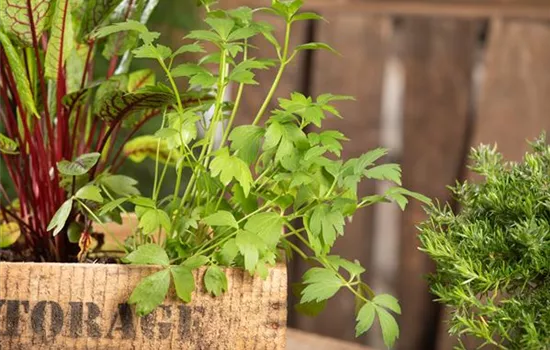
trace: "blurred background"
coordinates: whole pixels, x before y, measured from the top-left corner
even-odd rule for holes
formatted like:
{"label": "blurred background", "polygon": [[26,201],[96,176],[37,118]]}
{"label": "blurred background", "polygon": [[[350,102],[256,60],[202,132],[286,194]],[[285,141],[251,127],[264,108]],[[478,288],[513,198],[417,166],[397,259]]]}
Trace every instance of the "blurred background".
{"label": "blurred background", "polygon": [[[341,56],[325,52],[306,53],[298,58],[284,77],[276,96],[287,97],[293,90],[314,96],[327,92],[356,96],[357,102],[345,102],[338,105],[344,120],[330,119],[323,126],[343,131],[350,140],[345,146],[344,157],[357,156],[375,147],[387,147],[391,153],[384,161],[401,163],[403,170],[403,186],[443,202],[453,203],[445,186],[470,177],[466,167],[469,148],[482,143],[496,144],[509,160],[519,160],[526,149],[526,139],[533,139],[550,124],[550,2],[546,0],[305,0],[307,10],[320,13],[330,22],[301,22],[296,24],[291,40],[296,45],[312,41],[326,42],[340,52]],[[445,329],[446,310],[432,300],[424,276],[433,270],[433,264],[418,249],[416,225],[426,217],[419,203],[411,203],[403,213],[393,204],[379,205],[358,213],[335,248],[335,253],[351,259],[359,259],[366,268],[369,282],[377,292],[391,293],[399,298],[404,314],[399,318],[401,333],[397,348],[403,350],[448,350],[455,345]],[[384,349],[378,327],[359,339],[354,338],[354,301],[351,295],[342,293],[329,302],[327,309],[317,318],[309,318],[294,312],[292,296],[289,305],[289,327],[365,345],[373,349]],[[200,22],[195,0],[161,0],[152,18],[153,29],[162,31],[164,44],[178,47],[182,37]],[[251,120],[267,92],[268,84],[246,90],[240,118],[243,123]],[[270,0],[221,0],[221,7],[269,5]],[[128,164],[123,171],[138,177],[146,194],[152,179],[152,172],[133,173],[135,168]],[[289,265],[290,282],[298,280],[307,267],[302,261],[294,260]],[[252,55],[263,58],[275,56],[275,52],[265,41],[251,42],[258,48]],[[385,183],[363,183],[362,195],[384,192]],[[260,84],[272,81],[275,71],[262,72],[256,77]],[[282,25],[266,15],[262,19],[273,23],[282,36]],[[143,132],[150,133],[158,127],[152,122]]]}

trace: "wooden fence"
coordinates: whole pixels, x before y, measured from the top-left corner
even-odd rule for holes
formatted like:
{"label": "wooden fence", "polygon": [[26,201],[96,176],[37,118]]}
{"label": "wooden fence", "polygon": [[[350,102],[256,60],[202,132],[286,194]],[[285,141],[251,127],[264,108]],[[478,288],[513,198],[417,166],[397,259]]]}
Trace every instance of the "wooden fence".
{"label": "wooden fence", "polygon": [[[546,0],[423,0],[306,0],[306,7],[323,15],[331,24],[303,22],[296,25],[291,40],[294,45],[314,41],[327,42],[337,49],[342,57],[322,51],[304,55],[290,67],[277,92],[278,98],[296,90],[313,96],[326,92],[355,95],[357,103],[342,103],[339,107],[345,120],[330,120],[324,126],[342,130],[352,140],[346,144],[344,156],[352,157],[378,146],[391,148],[390,160],[403,164],[403,186],[442,201],[452,201],[445,186],[468,176],[465,166],[470,147],[482,143],[496,143],[508,159],[520,159],[526,148],[525,140],[534,138],[550,124],[550,21],[550,3]],[[382,205],[358,214],[346,230],[345,237],[335,248],[335,253],[358,259],[367,267],[370,281],[378,291],[390,292],[399,297],[404,313],[400,319],[401,333],[398,348],[405,350],[452,349],[453,340],[445,335],[445,310],[433,302],[423,275],[434,269],[428,258],[418,251],[416,224],[425,218],[421,205],[414,203],[402,214],[392,206]],[[320,317],[311,319],[289,311],[290,326],[346,340],[354,340],[354,300],[344,293],[331,302]],[[267,92],[259,89],[247,91],[243,117],[254,114]],[[224,5],[269,5],[267,0],[226,0]],[[258,41],[251,44],[258,46],[257,57],[269,57],[275,54],[268,44]],[[355,340],[382,349],[376,330],[369,336]],[[291,279],[297,280],[305,270],[304,264],[296,260],[291,267]],[[383,190],[384,184],[367,183],[360,189],[365,194]],[[257,77],[260,81],[273,79],[274,72],[263,72]],[[273,22],[280,38],[283,29],[280,23]]]}

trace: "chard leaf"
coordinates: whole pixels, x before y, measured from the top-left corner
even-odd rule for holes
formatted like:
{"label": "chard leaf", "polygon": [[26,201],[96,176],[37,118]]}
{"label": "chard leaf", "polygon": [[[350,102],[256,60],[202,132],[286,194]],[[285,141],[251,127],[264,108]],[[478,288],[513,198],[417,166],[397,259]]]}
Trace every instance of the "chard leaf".
{"label": "chard leaf", "polygon": [[128,304],[136,304],[136,314],[139,316],[144,316],[150,313],[164,301],[170,286],[170,269],[164,269],[145,278],[139,283],[132,293],[128,301]]}
{"label": "chard leaf", "polygon": [[144,87],[150,86],[154,86],[156,81],[154,72],[149,69],[144,69],[136,71],[129,74],[128,81],[127,92],[134,92]]}
{"label": "chard leaf", "polygon": [[82,39],[84,38],[93,31],[108,18],[115,9],[121,2],[123,0],[85,0],[85,4],[86,4],[81,23],[79,36],[78,37]]}
{"label": "chard leaf", "polygon": [[59,69],[63,68],[64,64],[72,49],[73,43],[73,31],[71,18],[70,4],[70,0],[57,0],[52,22],[52,28],[48,43],[45,61],[45,77],[51,79],[57,79]]}
{"label": "chard leaf", "polygon": [[[31,24],[33,24],[37,39],[48,27],[50,23],[50,18],[52,13],[54,1],[50,0],[0,0],[0,23],[4,23],[4,29],[8,35],[14,38],[24,46],[33,46]],[[32,18],[28,17],[30,12]],[[29,11],[29,6],[31,10]]]}
{"label": "chard leaf", "polygon": [[2,46],[6,55],[10,68],[14,77],[18,93],[22,103],[27,111],[39,117],[34,100],[29,81],[28,81],[25,69],[18,52],[6,34],[0,31],[0,43]]}
{"label": "chard leaf", "polygon": [[99,103],[98,113],[94,116],[109,123],[121,120],[133,112],[146,109],[151,109],[163,107],[172,104],[174,100],[172,93],[161,88],[153,87],[147,87],[132,93],[128,93],[118,90],[108,92]]}

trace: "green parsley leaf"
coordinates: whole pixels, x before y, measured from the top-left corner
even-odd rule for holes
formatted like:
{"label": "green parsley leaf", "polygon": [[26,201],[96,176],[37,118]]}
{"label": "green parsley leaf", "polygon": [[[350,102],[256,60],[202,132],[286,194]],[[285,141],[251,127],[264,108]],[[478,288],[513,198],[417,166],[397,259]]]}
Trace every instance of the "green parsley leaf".
{"label": "green parsley leaf", "polygon": [[133,291],[128,301],[128,304],[136,304],[136,314],[139,316],[144,316],[150,313],[164,301],[170,286],[170,269],[164,269],[141,280],[141,281]]}

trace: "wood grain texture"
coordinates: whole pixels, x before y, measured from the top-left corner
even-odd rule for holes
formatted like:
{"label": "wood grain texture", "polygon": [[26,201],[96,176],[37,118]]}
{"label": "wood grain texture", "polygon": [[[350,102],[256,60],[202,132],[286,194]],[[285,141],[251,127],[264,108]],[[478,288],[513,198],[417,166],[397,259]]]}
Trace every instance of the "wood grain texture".
{"label": "wood grain texture", "polygon": [[550,118],[548,112],[550,108],[550,70],[548,66],[550,59],[550,24],[543,22],[532,22],[505,20],[495,20],[491,23],[484,67],[485,72],[479,104],[475,135],[473,147],[481,143],[492,144],[497,143],[500,150],[508,160],[520,160],[524,153],[528,148],[526,141],[538,137],[543,130],[550,130]]}
{"label": "wood grain texture", "polygon": [[[403,186],[408,189],[419,192],[431,198],[437,199],[443,203],[450,200],[446,186],[454,183],[463,167],[466,134],[471,106],[470,98],[477,26],[475,22],[458,20],[418,19],[407,18],[403,20],[397,42],[399,54],[404,66],[405,76],[405,93],[403,123],[403,152],[402,156]],[[399,342],[399,349],[414,350],[434,349],[440,308],[432,301],[433,297],[428,291],[428,286],[423,276],[433,269],[427,256],[418,250],[419,243],[415,226],[426,218],[422,205],[416,201],[412,201],[403,215],[402,224],[400,262],[399,297],[403,311],[400,320],[401,336]]]}
{"label": "wood grain texture", "polygon": [[[0,348],[4,350],[47,349],[255,349],[285,349],[287,277],[285,267],[281,265],[271,269],[265,281],[238,269],[225,269],[229,283],[229,291],[218,298],[210,297],[198,281],[191,304],[184,304],[176,298],[173,289],[163,304],[151,314],[142,318],[137,317],[125,302],[133,289],[142,278],[159,270],[155,267],[93,264],[0,263]],[[202,281],[205,269],[195,270],[195,280]]]}
{"label": "wood grain texture", "polygon": [[[325,16],[331,24],[319,23],[313,40],[329,43],[343,56],[334,55],[328,52],[316,52],[313,57],[311,89],[310,93],[313,97],[325,93],[344,94],[356,96],[357,101],[340,102],[337,106],[344,118],[343,121],[331,115],[323,123],[323,129],[336,129],[342,131],[351,141],[344,143],[343,158],[356,157],[379,145],[379,128],[383,69],[386,56],[386,39],[389,22],[386,18],[366,16],[359,14],[335,15],[328,13]],[[350,341],[362,341],[354,336],[355,320],[354,312],[355,303],[352,295],[343,291],[330,300],[325,311],[315,318],[297,315],[291,319],[291,325],[305,330]],[[345,228],[345,236],[338,240],[332,252],[344,256],[349,259],[359,259],[368,269],[370,253],[370,244],[373,226],[373,212],[369,210],[362,210],[355,215],[352,223],[348,223]],[[360,185],[360,195],[372,194],[374,190],[374,183],[370,182]],[[303,273],[309,266],[303,263],[294,265],[295,275]]]}
{"label": "wood grain texture", "polygon": [[370,348],[353,343],[338,340],[331,338],[308,333],[294,329],[287,329],[287,350],[371,350]]}
{"label": "wood grain texture", "polygon": [[[488,18],[499,17],[533,19],[550,19],[550,3],[544,0],[421,0],[309,0],[305,2],[304,9],[318,11],[345,12],[360,12],[374,14],[413,16],[448,17],[461,18]],[[234,4],[253,6],[269,6],[271,0],[230,0]]]}

